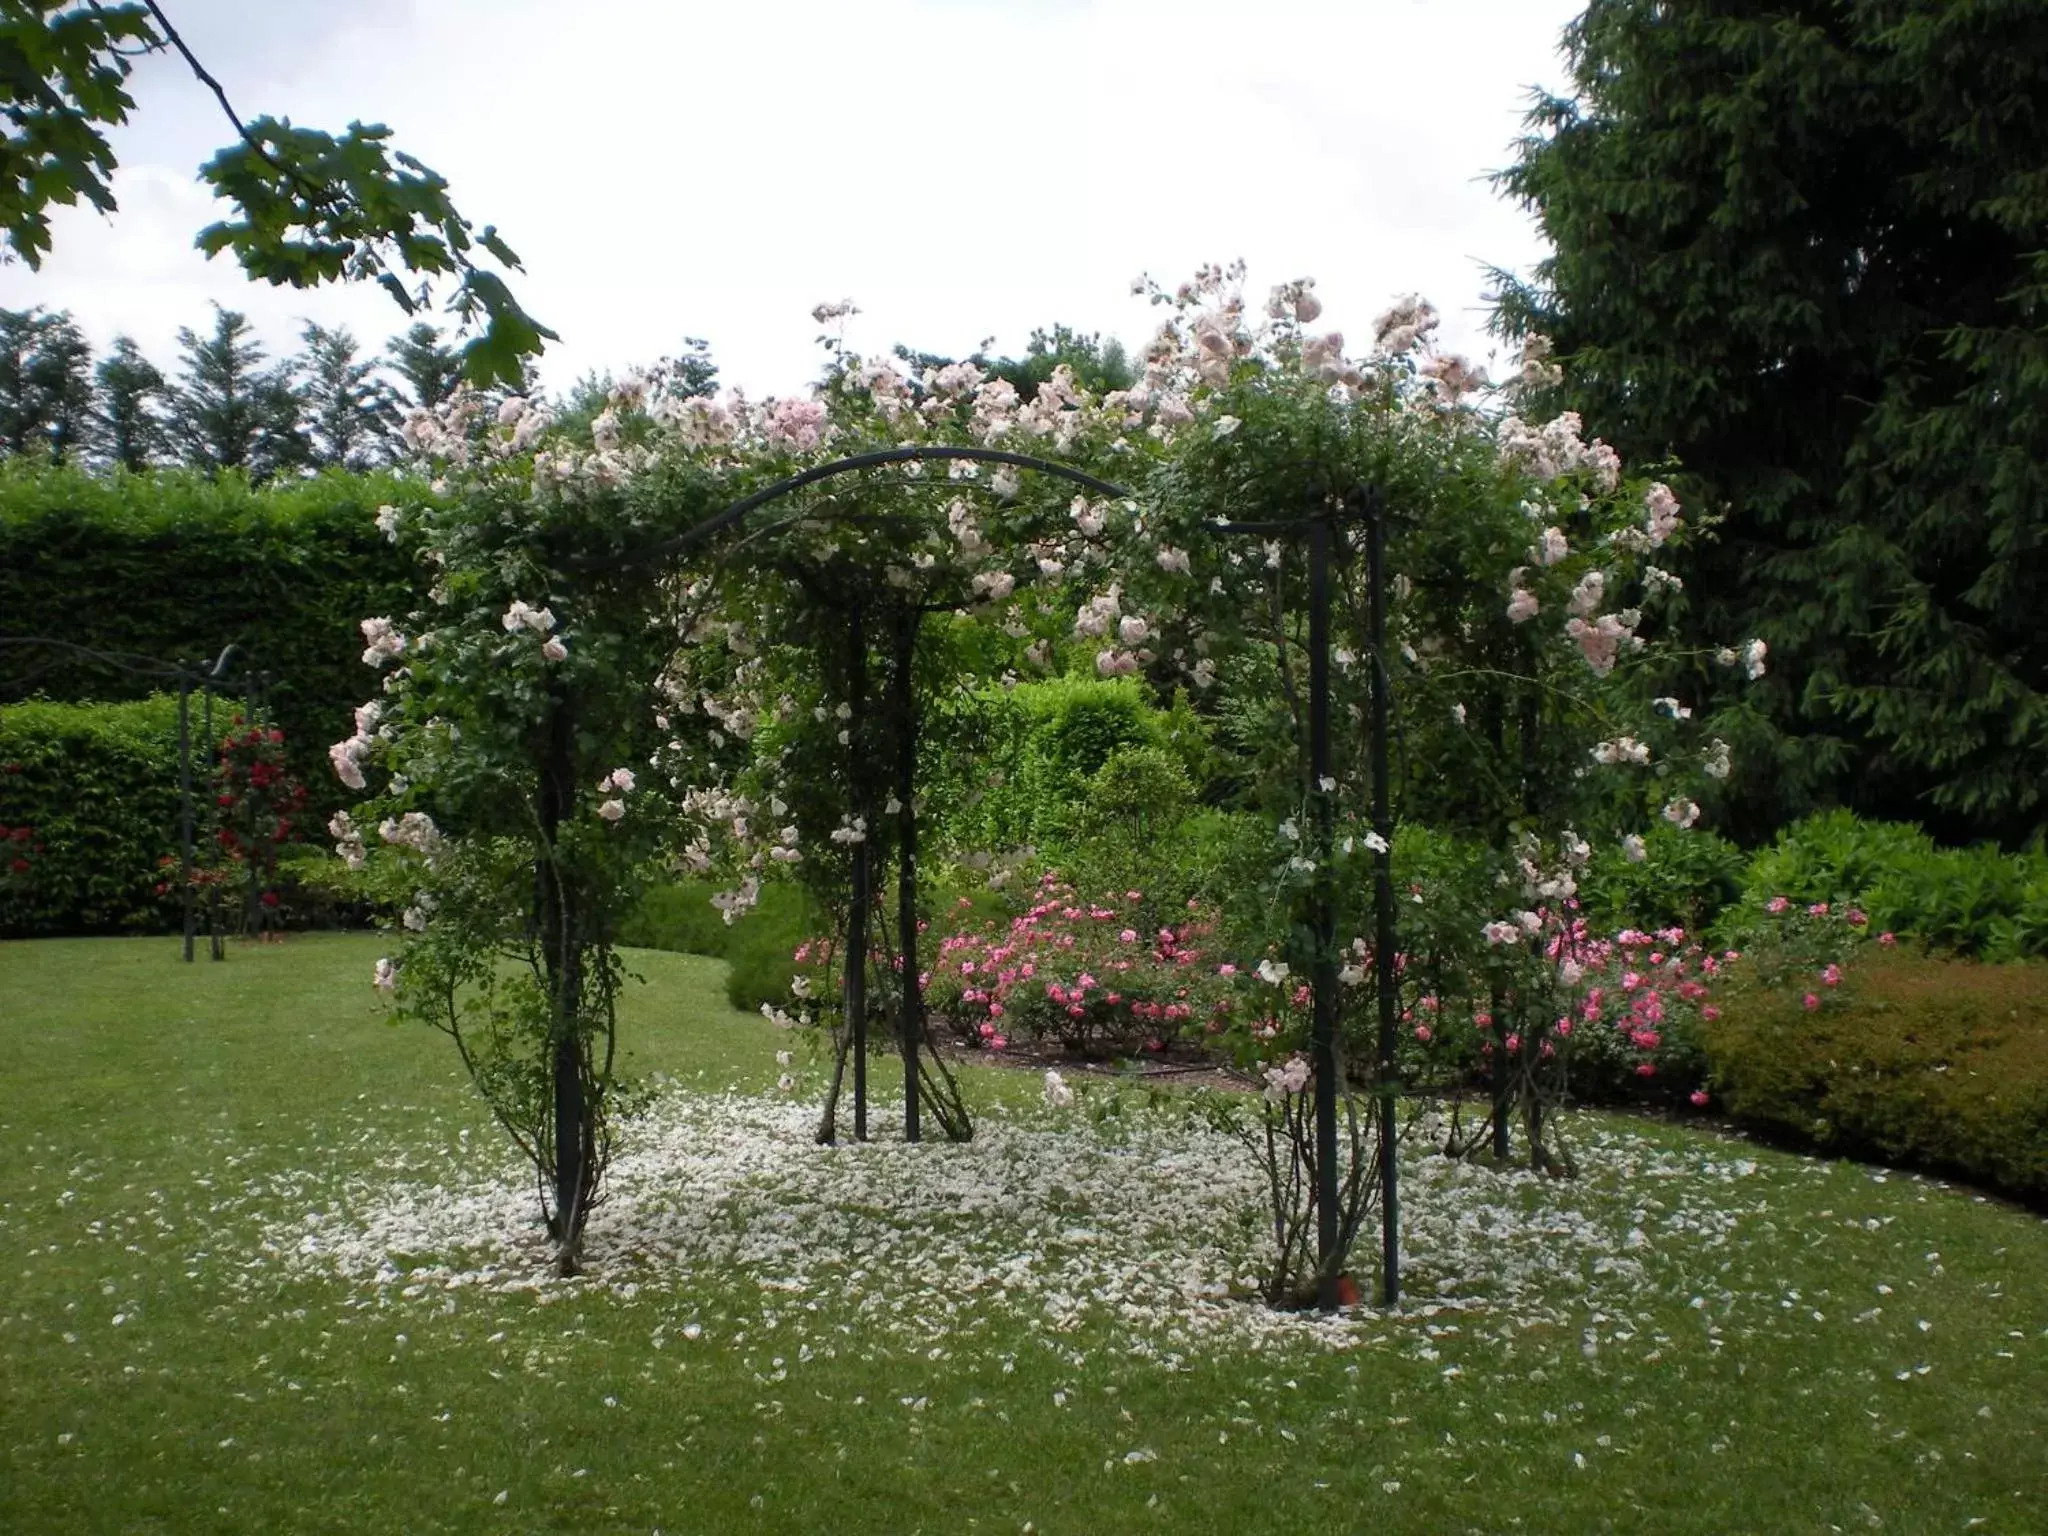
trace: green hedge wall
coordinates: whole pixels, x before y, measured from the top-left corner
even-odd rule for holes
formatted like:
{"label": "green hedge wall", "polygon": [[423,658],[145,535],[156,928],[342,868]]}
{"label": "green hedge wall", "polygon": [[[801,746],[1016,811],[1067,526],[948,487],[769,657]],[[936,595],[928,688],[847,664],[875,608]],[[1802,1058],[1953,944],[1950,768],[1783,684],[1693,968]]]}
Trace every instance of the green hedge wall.
{"label": "green hedge wall", "polygon": [[[9,837],[0,862],[0,936],[97,932],[162,926],[170,908],[154,894],[160,859],[177,848],[180,811],[176,698],[159,696],[135,702],[81,705],[40,702],[0,705],[0,823],[10,834],[28,827],[29,838]],[[16,874],[11,865],[26,847],[29,870]]]}
{"label": "green hedge wall", "polygon": [[[253,666],[275,678],[267,707],[286,733],[290,766],[309,789],[320,821],[343,798],[325,758],[326,745],[350,732],[350,708],[370,695],[375,678],[361,663],[360,619],[416,607],[425,582],[373,526],[376,509],[398,493],[390,477],[334,474],[256,490],[232,474],[213,479],[183,470],[101,476],[17,460],[0,463],[0,634],[54,637],[90,648],[170,659],[210,659],[231,641],[245,647]],[[135,698],[164,685],[48,649],[0,647],[0,703],[34,697],[68,700]]]}

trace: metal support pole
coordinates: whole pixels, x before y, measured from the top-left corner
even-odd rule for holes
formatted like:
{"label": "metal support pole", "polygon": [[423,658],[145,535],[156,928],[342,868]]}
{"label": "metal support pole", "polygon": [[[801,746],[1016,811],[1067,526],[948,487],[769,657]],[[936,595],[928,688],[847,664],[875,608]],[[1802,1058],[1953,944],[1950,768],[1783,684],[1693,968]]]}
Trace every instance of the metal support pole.
{"label": "metal support pole", "polygon": [[1491,1149],[1496,1159],[1504,1164],[1511,1156],[1510,1118],[1512,1103],[1511,1069],[1505,1046],[1507,1032],[1506,994],[1498,984],[1491,988],[1489,1016],[1491,1020],[1492,1046],[1490,1082],[1492,1096]]}
{"label": "metal support pole", "polygon": [[545,849],[535,869],[535,902],[550,996],[554,1190],[558,1272],[574,1273],[589,1191],[590,1129],[585,1100],[579,1034],[582,982],[579,926],[573,894],[565,887],[552,860],[562,824],[572,813],[575,800],[573,727],[566,704],[558,697],[550,702],[546,755],[540,782],[540,819]]}
{"label": "metal support pole", "polygon": [[[225,946],[221,923],[219,882],[217,878],[209,881],[207,889],[207,920],[210,958],[215,961],[225,960]],[[208,782],[209,803],[214,802],[217,793],[212,787],[216,779],[210,768],[217,760],[217,745],[215,740],[212,708],[213,696],[210,684],[202,684],[202,734],[205,740],[209,767]],[[221,846],[217,827],[213,858],[218,861]]]}
{"label": "metal support pole", "polygon": [[898,915],[902,972],[900,992],[899,1041],[905,1076],[904,1139],[915,1144],[921,1139],[919,1057],[923,1027],[922,994],[918,968],[916,862],[915,771],[918,725],[912,672],[917,636],[923,614],[907,603],[897,613],[892,687],[897,738],[896,795],[900,804],[898,839]]}
{"label": "metal support pole", "polygon": [[1376,491],[1366,491],[1369,635],[1372,663],[1372,727],[1373,825],[1381,844],[1375,853],[1375,968],[1379,1010],[1377,1085],[1379,1098],[1382,1243],[1382,1302],[1391,1308],[1399,1303],[1399,1215],[1397,1181],[1397,1011],[1394,901],[1391,862],[1392,823],[1389,754],[1390,679],[1385,660],[1385,515]]}
{"label": "metal support pole", "polygon": [[197,925],[196,892],[193,885],[195,854],[195,811],[192,778],[190,712],[191,681],[189,675],[180,675],[178,712],[181,808],[181,850],[182,958],[187,963],[194,962]]}
{"label": "metal support pole", "polygon": [[[849,920],[843,989],[843,1003],[852,1039],[855,1140],[867,1141],[867,1012],[866,987],[869,941],[869,909],[872,901],[870,843],[865,839],[853,845]],[[862,606],[856,601],[850,609],[848,624],[849,665],[846,697],[849,708],[849,755],[853,768],[852,781],[857,785],[863,781],[863,753],[866,749],[865,717],[867,652]],[[872,809],[856,791],[856,814],[871,817]]]}
{"label": "metal support pole", "polygon": [[1309,772],[1316,852],[1312,905],[1314,953],[1312,972],[1313,1021],[1311,1050],[1314,1086],[1318,1263],[1317,1306],[1332,1311],[1339,1305],[1339,1273],[1342,1261],[1337,1159],[1337,1049],[1338,979],[1335,952],[1335,895],[1331,874],[1334,838],[1334,794],[1330,786],[1330,517],[1324,509],[1309,524]]}
{"label": "metal support pole", "polygon": [[[258,869],[255,854],[253,845],[247,852],[243,898],[244,906],[244,938],[259,936],[261,920],[260,898],[263,872]],[[244,716],[245,732],[257,729],[257,677],[252,671],[245,674],[244,691],[245,705]]]}

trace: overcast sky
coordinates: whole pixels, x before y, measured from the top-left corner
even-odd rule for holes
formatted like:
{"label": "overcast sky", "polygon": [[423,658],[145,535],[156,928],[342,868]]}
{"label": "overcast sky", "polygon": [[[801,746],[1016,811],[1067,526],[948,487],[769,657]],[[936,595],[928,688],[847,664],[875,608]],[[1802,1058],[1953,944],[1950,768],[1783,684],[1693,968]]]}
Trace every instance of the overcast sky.
{"label": "overcast sky", "polygon": [[[1562,85],[1558,39],[1579,0],[774,0],[167,0],[166,11],[245,117],[268,113],[337,132],[353,119],[388,123],[398,144],[445,175],[465,216],[497,225],[526,262],[514,292],[562,337],[541,365],[548,386],[656,359],[688,333],[708,338],[726,379],[760,394],[799,387],[817,372],[813,304],[855,298],[854,345],[965,353],[988,335],[1006,352],[1055,320],[1141,342],[1152,318],[1128,284],[1141,271],[1173,283],[1205,260],[1248,259],[1252,293],[1297,275],[1317,278],[1329,322],[1361,337],[1390,296],[1418,289],[1444,312],[1446,344],[1483,355],[1484,266],[1524,268],[1540,254],[1531,223],[1484,181],[1508,159],[1533,87]],[[68,308],[98,346],[124,331],[167,366],[179,325],[210,325],[209,299],[248,312],[273,351],[290,347],[304,319],[344,323],[378,343],[405,320],[376,290],[273,290],[194,252],[192,236],[221,213],[195,179],[197,166],[232,135],[211,96],[173,59],[152,57],[136,68],[134,119],[116,135],[118,215],[59,209],[44,270],[0,266],[0,306]]]}

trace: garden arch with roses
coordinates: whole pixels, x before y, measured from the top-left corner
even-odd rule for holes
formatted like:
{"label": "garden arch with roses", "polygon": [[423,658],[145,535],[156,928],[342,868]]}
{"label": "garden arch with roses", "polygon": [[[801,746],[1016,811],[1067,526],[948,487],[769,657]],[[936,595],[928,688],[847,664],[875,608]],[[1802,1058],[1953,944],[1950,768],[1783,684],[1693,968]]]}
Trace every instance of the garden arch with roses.
{"label": "garden arch with roses", "polygon": [[[331,754],[344,781],[370,797],[332,825],[341,854],[381,884],[405,940],[377,974],[399,1011],[449,1033],[492,1111],[532,1164],[561,1268],[572,1270],[613,1142],[620,925],[646,881],[672,869],[728,877],[718,902],[738,921],[770,878],[802,878],[835,914],[834,950],[860,952],[884,863],[896,860],[895,946],[910,963],[857,965],[787,1012],[838,1030],[834,1062],[866,1068],[854,1038],[892,985],[908,1126],[972,1134],[956,1081],[925,1035],[916,952],[919,722],[939,696],[1076,664],[1214,698],[1271,721],[1246,799],[1275,829],[1238,955],[1202,973],[1212,1045],[1264,1074],[1262,1144],[1275,1177],[1273,1298],[1325,1288],[1344,1253],[1318,1249],[1300,978],[1332,970],[1354,991],[1368,972],[1364,896],[1393,829],[1368,815],[1369,587],[1362,557],[1336,560],[1328,669],[1336,729],[1325,773],[1307,773],[1304,527],[1371,486],[1392,510],[1384,667],[1394,695],[1394,801],[1403,823],[1477,835],[1494,853],[1478,862],[1394,858],[1408,895],[1396,940],[1413,1034],[1454,1067],[1491,1052],[1499,1121],[1519,1113],[1537,1156],[1567,1162],[1543,1113],[1562,1090],[1596,957],[1570,898],[1592,838],[1634,838],[1653,817],[1690,826],[1727,757],[1675,698],[1718,665],[1761,665],[1761,652],[1682,655],[1656,643],[1655,605],[1679,600],[1678,583],[1653,562],[1683,526],[1667,489],[1635,480],[1569,416],[1532,428],[1521,415],[1551,380],[1539,346],[1505,396],[1429,345],[1434,312],[1410,299],[1381,317],[1369,355],[1349,357],[1306,281],[1275,288],[1261,315],[1247,313],[1240,268],[1209,268],[1174,293],[1146,288],[1164,318],[1134,387],[1095,396],[1062,367],[1029,400],[969,362],[912,373],[827,335],[827,378],[811,398],[710,400],[674,392],[660,370],[617,389],[585,445],[566,440],[539,406],[513,399],[491,418],[467,395],[407,426],[428,475],[380,524],[434,576],[427,607],[363,625],[381,687]],[[1364,1169],[1401,1127],[1346,1098],[1344,1247],[1372,1196]],[[1346,1095],[1379,1087],[1371,1051],[1347,1052]],[[1313,922],[1317,894],[1335,896],[1336,923]],[[1363,529],[1348,527],[1337,553],[1362,554]]]}

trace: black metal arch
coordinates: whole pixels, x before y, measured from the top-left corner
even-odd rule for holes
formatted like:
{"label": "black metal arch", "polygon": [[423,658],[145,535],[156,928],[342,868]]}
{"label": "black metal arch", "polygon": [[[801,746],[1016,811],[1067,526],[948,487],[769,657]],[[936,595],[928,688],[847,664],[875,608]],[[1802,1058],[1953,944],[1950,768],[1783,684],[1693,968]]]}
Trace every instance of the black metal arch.
{"label": "black metal arch", "polygon": [[[227,678],[232,660],[242,659],[246,675],[248,654],[237,641],[227,644],[212,663],[169,660],[133,653],[102,650],[54,637],[0,635],[0,650],[36,646],[103,664],[125,673],[174,682],[178,690],[181,881],[183,960],[193,962],[198,924],[198,911],[193,876],[196,855],[191,696],[196,689],[202,697],[202,731],[212,748],[212,700],[217,686]],[[216,905],[209,913],[210,945],[213,960],[225,958]],[[251,704],[258,679],[248,675]]]}
{"label": "black metal arch", "polygon": [[1127,499],[1133,494],[1127,489],[1057,461],[1000,449],[939,445],[911,445],[848,456],[811,468],[761,488],[678,535],[642,551],[594,560],[567,562],[576,570],[608,570],[661,559],[684,551],[715,534],[740,523],[749,513],[806,487],[851,472],[900,463],[958,461],[1007,465],[1048,474],[1110,498]]}

